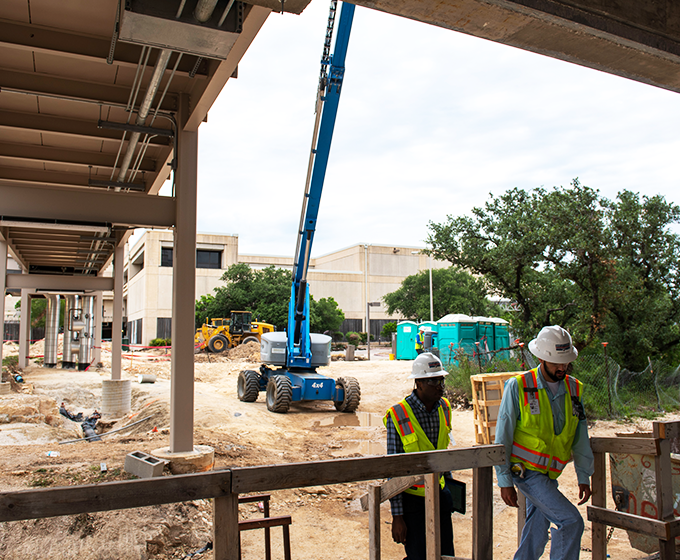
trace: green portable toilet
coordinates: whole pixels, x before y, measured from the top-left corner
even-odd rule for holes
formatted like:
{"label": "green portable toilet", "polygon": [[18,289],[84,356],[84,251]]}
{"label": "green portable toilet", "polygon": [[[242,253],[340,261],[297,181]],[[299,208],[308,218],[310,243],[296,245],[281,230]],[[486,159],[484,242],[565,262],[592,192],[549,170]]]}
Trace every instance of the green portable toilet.
{"label": "green portable toilet", "polygon": [[438,346],[440,353],[440,357],[444,364],[456,363],[456,355],[458,351],[463,350],[471,359],[476,349],[475,343],[477,340],[477,328],[476,323],[472,317],[464,314],[449,314],[442,318],[437,322],[438,332]]}
{"label": "green portable toilet", "polygon": [[[509,348],[510,344],[509,331],[509,322],[501,318],[490,318],[489,320],[493,322],[494,330],[494,349],[499,350],[505,348]],[[510,350],[497,353],[497,359],[510,359]]]}
{"label": "green portable toilet", "polygon": [[417,355],[415,349],[415,337],[417,333],[418,325],[412,321],[404,321],[397,324],[397,329],[396,360],[413,360]]}
{"label": "green portable toilet", "polygon": [[495,350],[494,329],[494,323],[490,317],[476,316],[472,318],[477,322],[477,340],[480,344],[478,345],[483,356],[486,352]]}

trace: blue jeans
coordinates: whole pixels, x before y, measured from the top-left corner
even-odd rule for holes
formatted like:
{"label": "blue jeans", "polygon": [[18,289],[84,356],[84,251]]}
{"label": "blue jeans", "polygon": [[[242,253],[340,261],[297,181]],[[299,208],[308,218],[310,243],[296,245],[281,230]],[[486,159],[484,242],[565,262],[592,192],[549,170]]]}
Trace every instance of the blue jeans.
{"label": "blue jeans", "polygon": [[538,560],[543,552],[548,540],[548,533],[551,523],[555,525],[551,530],[551,541],[550,560],[578,560],[580,553],[580,545],[584,527],[584,522],[578,510],[558,489],[558,481],[536,471],[526,470],[524,479],[513,474],[513,483],[526,498],[526,523],[523,529],[519,547],[513,560]]}

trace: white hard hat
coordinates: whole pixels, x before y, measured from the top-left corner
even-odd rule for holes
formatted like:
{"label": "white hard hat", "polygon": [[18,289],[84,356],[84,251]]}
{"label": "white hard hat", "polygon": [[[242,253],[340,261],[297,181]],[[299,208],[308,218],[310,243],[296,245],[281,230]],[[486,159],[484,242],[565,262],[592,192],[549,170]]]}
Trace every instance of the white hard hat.
{"label": "white hard hat", "polygon": [[540,331],[536,338],[529,343],[529,350],[533,355],[542,360],[552,363],[563,364],[567,364],[575,360],[578,355],[578,351],[574,348],[570,334],[560,326],[555,325],[545,327]]}
{"label": "white hard hat", "polygon": [[442,369],[442,364],[439,358],[430,352],[426,352],[418,355],[414,361],[412,367],[412,371],[408,378],[409,379],[420,379],[440,377],[444,377],[447,373]]}

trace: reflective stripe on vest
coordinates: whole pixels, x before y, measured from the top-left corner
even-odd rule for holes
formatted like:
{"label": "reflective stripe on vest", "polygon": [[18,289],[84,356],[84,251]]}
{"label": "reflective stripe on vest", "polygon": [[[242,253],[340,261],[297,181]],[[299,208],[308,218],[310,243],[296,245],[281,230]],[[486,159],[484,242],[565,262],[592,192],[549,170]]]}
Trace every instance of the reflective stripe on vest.
{"label": "reflective stripe on vest", "polygon": [[[436,450],[418,422],[408,402],[405,399],[387,411],[383,419],[384,424],[387,425],[387,417],[391,418],[401,439],[405,453],[424,451],[431,451]],[[437,449],[447,449],[451,427],[451,404],[446,398],[442,398],[438,409],[439,419],[439,430],[437,444]],[[425,496],[423,483],[409,487],[405,492],[420,496]],[[444,477],[440,476],[440,487],[444,489]]]}
{"label": "reflective stripe on vest", "polygon": [[573,396],[579,404],[583,385],[573,377],[565,376],[565,385],[568,390],[565,394],[565,423],[560,435],[555,435],[550,400],[545,389],[538,389],[537,368],[516,377],[518,384],[520,408],[520,417],[516,426],[510,462],[523,463],[526,468],[546,473],[552,478],[557,478],[571,458],[571,448],[580,417],[574,413]]}

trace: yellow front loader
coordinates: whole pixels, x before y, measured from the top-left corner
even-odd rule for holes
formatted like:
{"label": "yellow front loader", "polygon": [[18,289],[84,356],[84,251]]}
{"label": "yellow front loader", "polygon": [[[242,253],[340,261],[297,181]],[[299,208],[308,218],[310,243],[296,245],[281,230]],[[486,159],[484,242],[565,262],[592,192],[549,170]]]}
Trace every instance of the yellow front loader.
{"label": "yellow front loader", "polygon": [[197,349],[218,353],[243,343],[254,341],[260,342],[262,333],[275,331],[274,325],[260,322],[252,322],[252,313],[244,311],[232,311],[230,318],[213,318],[208,322],[204,323],[196,332],[195,343]]}

